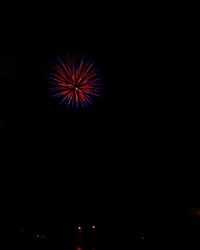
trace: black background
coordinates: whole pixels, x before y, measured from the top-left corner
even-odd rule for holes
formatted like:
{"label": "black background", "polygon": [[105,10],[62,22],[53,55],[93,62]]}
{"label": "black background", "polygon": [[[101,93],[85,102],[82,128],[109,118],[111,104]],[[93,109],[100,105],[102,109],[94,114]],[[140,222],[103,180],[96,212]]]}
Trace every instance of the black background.
{"label": "black background", "polygon": [[[70,221],[97,221],[109,230],[109,226],[113,223],[115,231],[124,232],[125,225],[137,232],[155,232],[166,231],[167,224],[172,227],[171,231],[179,231],[183,223],[182,216],[187,217],[187,208],[198,205],[196,194],[198,186],[193,174],[196,170],[193,164],[195,151],[190,126],[195,129],[195,99],[191,97],[195,91],[189,88],[194,70],[193,64],[188,65],[190,53],[185,48],[185,40],[182,36],[182,26],[175,12],[169,16],[162,7],[158,10],[155,6],[117,6],[113,8],[100,4],[79,6],[77,2],[74,6],[68,5],[62,8],[57,6],[51,11],[43,9],[24,12],[21,18],[15,17],[11,23],[4,26],[1,37],[1,61],[8,63],[8,68],[1,75],[1,111],[3,123],[1,123],[3,152],[1,157],[6,160],[2,167],[2,190],[6,216],[12,225],[26,224],[30,227],[34,224],[46,227],[50,224],[62,225]],[[78,111],[70,111],[59,105],[49,97],[47,90],[48,84],[46,77],[49,71],[49,62],[58,55],[64,55],[68,53],[86,54],[94,59],[101,70],[104,84],[101,98],[90,109]]]}

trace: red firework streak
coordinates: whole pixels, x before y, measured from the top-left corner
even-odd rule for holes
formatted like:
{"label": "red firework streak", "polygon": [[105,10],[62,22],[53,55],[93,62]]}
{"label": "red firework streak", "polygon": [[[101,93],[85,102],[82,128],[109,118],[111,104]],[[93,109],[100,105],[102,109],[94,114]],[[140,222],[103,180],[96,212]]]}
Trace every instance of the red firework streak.
{"label": "red firework streak", "polygon": [[64,60],[59,57],[57,62],[53,64],[53,68],[52,72],[49,77],[49,78],[53,86],[49,89],[53,94],[52,96],[60,99],[61,103],[64,103],[68,108],[69,106],[78,108],[80,106],[85,107],[94,102],[94,97],[100,95],[100,88],[101,82],[96,70],[94,66],[94,62],[87,61],[83,58],[78,59],[74,56],[75,57],[66,57]]}

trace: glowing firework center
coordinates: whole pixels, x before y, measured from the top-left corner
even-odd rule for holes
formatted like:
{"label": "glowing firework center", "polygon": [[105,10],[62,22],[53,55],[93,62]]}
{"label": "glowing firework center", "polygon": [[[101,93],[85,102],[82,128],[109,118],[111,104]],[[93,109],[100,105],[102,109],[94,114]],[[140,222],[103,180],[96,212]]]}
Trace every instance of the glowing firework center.
{"label": "glowing firework center", "polygon": [[68,107],[86,107],[94,102],[96,96],[100,96],[100,88],[101,82],[96,69],[94,66],[94,62],[89,62],[82,58],[78,59],[75,57],[67,57],[63,59],[58,58],[57,62],[52,64],[52,70],[50,74],[49,79],[51,83],[51,87],[49,89],[51,92],[53,97],[57,98],[61,101],[59,102],[64,104]]}

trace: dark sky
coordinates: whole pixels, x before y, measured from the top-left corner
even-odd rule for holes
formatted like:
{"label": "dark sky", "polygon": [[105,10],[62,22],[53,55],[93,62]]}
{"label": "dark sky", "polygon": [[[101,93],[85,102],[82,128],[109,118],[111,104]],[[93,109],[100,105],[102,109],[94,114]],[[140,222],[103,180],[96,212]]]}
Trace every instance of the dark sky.
{"label": "dark sky", "polygon": [[[31,220],[41,214],[51,215],[58,222],[63,215],[68,219],[71,210],[75,219],[78,213],[85,221],[91,217],[100,219],[102,215],[106,218],[114,219],[113,212],[117,209],[121,221],[125,215],[128,219],[137,218],[143,225],[145,216],[152,220],[151,215],[159,213],[168,206],[172,212],[175,207],[179,208],[185,193],[177,182],[184,141],[181,116],[188,111],[180,93],[184,93],[185,83],[181,86],[176,74],[183,71],[179,63],[181,46],[177,41],[175,36],[172,40],[165,18],[161,19],[162,13],[149,12],[147,8],[126,12],[99,7],[98,11],[79,12],[65,16],[62,12],[42,15],[35,17],[26,17],[27,26],[18,20],[2,33],[0,65],[1,89],[1,126],[6,163],[3,169],[5,177],[5,199],[8,199],[11,212],[17,220]],[[87,110],[75,112],[67,110],[49,98],[47,91],[48,83],[45,77],[48,73],[50,61],[58,55],[63,55],[67,53],[86,54],[94,58],[102,73],[104,86],[102,96],[95,105]],[[177,204],[176,194],[181,190],[180,203]]]}

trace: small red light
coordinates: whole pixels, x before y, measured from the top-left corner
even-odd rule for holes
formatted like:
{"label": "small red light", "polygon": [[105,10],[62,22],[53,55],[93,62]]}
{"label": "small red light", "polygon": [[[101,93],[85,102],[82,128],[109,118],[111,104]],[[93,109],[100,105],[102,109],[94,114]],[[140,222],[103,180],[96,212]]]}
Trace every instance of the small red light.
{"label": "small red light", "polygon": [[200,209],[196,209],[195,212],[196,216],[199,217],[200,217]]}

